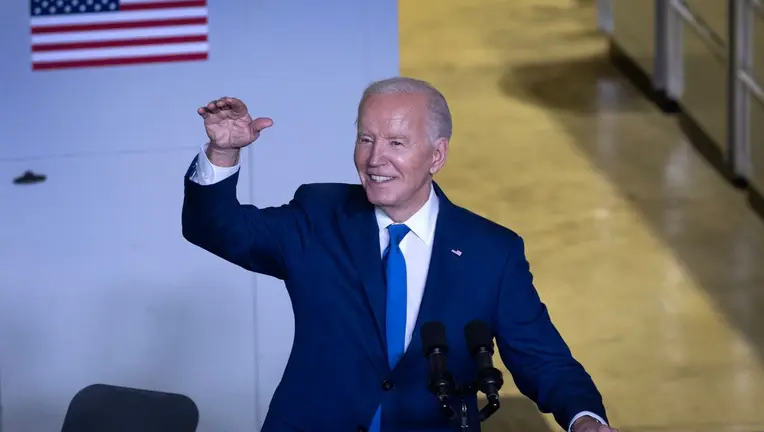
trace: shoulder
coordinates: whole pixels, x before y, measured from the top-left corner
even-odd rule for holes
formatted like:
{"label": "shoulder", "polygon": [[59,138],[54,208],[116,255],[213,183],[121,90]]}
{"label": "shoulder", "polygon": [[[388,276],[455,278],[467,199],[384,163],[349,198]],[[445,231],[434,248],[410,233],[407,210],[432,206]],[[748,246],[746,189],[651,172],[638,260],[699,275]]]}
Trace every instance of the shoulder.
{"label": "shoulder", "polygon": [[365,193],[361,185],[356,184],[338,183],[310,183],[299,186],[294,195],[293,201],[306,208],[313,209],[334,209],[342,206],[349,201],[360,201],[365,200]]}
{"label": "shoulder", "polygon": [[484,216],[462,207],[452,204],[454,206],[453,211],[454,215],[453,220],[462,234],[469,242],[485,251],[491,251],[499,256],[506,257],[511,254],[524,253],[524,241],[520,234],[508,227],[500,224]]}
{"label": "shoulder", "polygon": [[453,219],[457,223],[453,226],[459,229],[461,239],[460,243],[473,250],[479,251],[478,258],[473,261],[474,267],[484,276],[490,278],[495,277],[502,278],[508,275],[516,275],[518,270],[530,269],[530,265],[526,251],[525,241],[521,235],[511,228],[500,224],[474,212],[458,206],[454,211],[455,215]]}
{"label": "shoulder", "polygon": [[515,240],[520,239],[520,235],[510,228],[493,221],[484,216],[462,207],[455,205],[457,217],[459,221],[469,227],[469,234],[485,238],[490,238],[498,240]]}
{"label": "shoulder", "polygon": [[362,186],[357,184],[339,183],[308,183],[300,185],[295,193],[295,198],[309,199],[318,199],[336,201],[340,202],[346,200],[350,197],[363,192]]}

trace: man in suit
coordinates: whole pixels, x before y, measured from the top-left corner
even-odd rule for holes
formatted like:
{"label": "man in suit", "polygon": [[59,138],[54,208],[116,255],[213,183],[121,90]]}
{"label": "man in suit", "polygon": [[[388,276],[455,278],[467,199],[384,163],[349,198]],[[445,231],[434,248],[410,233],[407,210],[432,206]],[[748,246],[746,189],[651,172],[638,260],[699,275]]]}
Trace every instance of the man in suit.
{"label": "man in suit", "polygon": [[[252,119],[243,101],[225,97],[200,108],[209,141],[187,171],[182,219],[184,237],[190,242],[242,268],[284,280],[292,302],[295,318],[294,344],[284,375],[275,393],[262,431],[268,432],[293,431],[451,431],[456,429],[442,414],[434,396],[427,390],[428,363],[422,351],[421,324],[435,320],[444,323],[450,343],[449,368],[460,383],[475,379],[475,366],[463,341],[463,327],[475,318],[487,323],[495,336],[499,353],[521,392],[534,401],[542,412],[552,413],[563,429],[579,432],[610,432],[601,397],[587,372],[573,357],[552,322],[533,285],[522,239],[514,232],[453,204],[432,178],[446,162],[451,134],[451,115],[445,99],[438,90],[420,80],[398,77],[371,84],[359,103],[354,157],[361,184],[305,184],[298,188],[291,202],[280,207],[260,208],[239,203],[236,196],[240,149],[255,141],[273,122],[268,118]],[[469,397],[470,430],[479,430],[477,397]]]}

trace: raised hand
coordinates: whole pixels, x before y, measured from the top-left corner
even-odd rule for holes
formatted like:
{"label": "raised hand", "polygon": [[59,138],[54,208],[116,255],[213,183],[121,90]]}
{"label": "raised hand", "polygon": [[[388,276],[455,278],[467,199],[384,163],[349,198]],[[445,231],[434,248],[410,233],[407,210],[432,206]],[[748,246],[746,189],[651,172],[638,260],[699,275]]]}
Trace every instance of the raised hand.
{"label": "raised hand", "polygon": [[207,154],[213,164],[227,166],[235,164],[240,150],[255,141],[260,135],[261,131],[273,125],[273,121],[269,118],[257,118],[253,120],[246,105],[240,99],[225,97],[212,101],[196,111],[204,120],[205,129],[210,141]]}

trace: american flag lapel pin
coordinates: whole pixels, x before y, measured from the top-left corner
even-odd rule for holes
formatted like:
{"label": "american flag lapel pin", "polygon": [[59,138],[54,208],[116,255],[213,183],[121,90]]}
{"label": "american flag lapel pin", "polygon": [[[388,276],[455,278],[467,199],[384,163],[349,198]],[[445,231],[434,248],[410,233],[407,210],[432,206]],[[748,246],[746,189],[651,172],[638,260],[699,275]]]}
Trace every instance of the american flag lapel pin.
{"label": "american flag lapel pin", "polygon": [[461,251],[457,249],[452,249],[451,252],[457,256],[461,256],[462,255],[462,251]]}

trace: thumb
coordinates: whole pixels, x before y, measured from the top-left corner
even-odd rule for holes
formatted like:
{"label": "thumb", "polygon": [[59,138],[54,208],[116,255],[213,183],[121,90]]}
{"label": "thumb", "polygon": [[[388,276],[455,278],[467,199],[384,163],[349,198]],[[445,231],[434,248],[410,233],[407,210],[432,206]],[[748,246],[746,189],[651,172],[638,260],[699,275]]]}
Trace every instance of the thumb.
{"label": "thumb", "polygon": [[249,127],[252,134],[256,136],[261,131],[273,125],[272,119],[268,118],[264,118],[260,117],[262,118],[257,118],[250,123]]}

